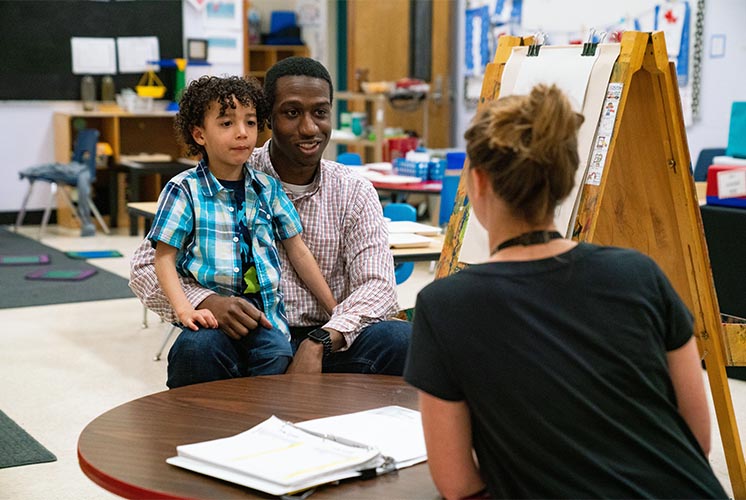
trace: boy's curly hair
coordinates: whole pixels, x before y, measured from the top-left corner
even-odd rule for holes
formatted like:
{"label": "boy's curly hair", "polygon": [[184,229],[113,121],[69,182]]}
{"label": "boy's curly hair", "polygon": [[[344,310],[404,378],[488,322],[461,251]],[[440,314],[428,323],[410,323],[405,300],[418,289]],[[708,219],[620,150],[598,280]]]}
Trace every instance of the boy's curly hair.
{"label": "boy's curly hair", "polygon": [[203,76],[191,82],[184,92],[179,102],[179,110],[175,118],[174,126],[178,139],[186,146],[188,154],[195,156],[200,155],[207,160],[207,153],[204,147],[195,142],[192,136],[192,131],[195,126],[204,126],[204,117],[211,103],[217,101],[220,105],[220,114],[224,113],[228,107],[235,108],[233,97],[240,103],[245,106],[253,105],[256,110],[258,130],[262,131],[268,116],[268,108],[261,85],[255,77],[242,78],[237,76],[220,77],[214,76]]}

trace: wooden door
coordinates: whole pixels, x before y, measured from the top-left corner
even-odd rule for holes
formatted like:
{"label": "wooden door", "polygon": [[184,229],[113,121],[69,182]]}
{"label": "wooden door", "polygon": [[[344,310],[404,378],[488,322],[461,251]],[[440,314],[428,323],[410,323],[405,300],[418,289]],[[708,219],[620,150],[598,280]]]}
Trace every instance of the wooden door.
{"label": "wooden door", "polygon": [[[394,81],[409,76],[409,59],[410,21],[411,17],[410,0],[350,0],[347,9],[347,87],[352,90],[355,85],[355,69],[368,68],[368,81]],[[426,146],[436,148],[450,147],[451,104],[449,87],[450,77],[451,24],[451,12],[455,4],[450,0],[432,0],[431,75],[431,91],[426,103],[428,113]],[[422,137],[425,128],[423,106],[419,110],[410,112],[394,110],[387,105],[384,123],[388,126],[396,126],[417,131]]]}

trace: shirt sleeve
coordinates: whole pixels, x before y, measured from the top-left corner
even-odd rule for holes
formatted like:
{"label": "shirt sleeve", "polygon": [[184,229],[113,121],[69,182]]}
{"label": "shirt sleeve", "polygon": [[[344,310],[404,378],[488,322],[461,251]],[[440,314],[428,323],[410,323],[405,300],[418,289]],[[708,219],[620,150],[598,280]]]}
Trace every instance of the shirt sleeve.
{"label": "shirt sleeve", "polygon": [[404,378],[410,384],[425,392],[441,399],[452,401],[462,401],[464,397],[459,385],[453,378],[447,363],[448,352],[446,347],[439,344],[446,333],[437,331],[437,325],[433,326],[430,321],[430,315],[423,296],[419,294],[416,302],[413,326],[413,331],[404,372]]}
{"label": "shirt sleeve", "polygon": [[187,240],[193,232],[194,223],[193,218],[193,211],[189,195],[181,185],[169,181],[159,197],[157,210],[150,230],[146,238],[154,244],[161,242],[180,249],[184,247]]}
{"label": "shirt sleeve", "polygon": [[340,239],[343,243],[342,249],[347,267],[346,273],[349,280],[349,288],[353,292],[335,308],[331,320],[324,326],[337,330],[344,336],[349,347],[362,329],[367,326],[390,317],[398,311],[395,283],[393,257],[388,244],[388,233],[377,192],[369,182],[361,182],[358,189],[353,191],[350,201],[350,205]]}
{"label": "shirt sleeve", "polygon": [[[129,286],[133,292],[147,308],[157,314],[165,321],[172,323],[179,322],[177,317],[159,284],[155,271],[154,261],[155,257],[155,252],[150,240],[146,238],[136,250],[131,261]],[[180,282],[189,302],[196,308],[206,298],[214,292],[201,286],[192,278],[180,276]]]}
{"label": "shirt sleeve", "polygon": [[270,178],[271,184],[271,204],[273,216],[273,225],[276,237],[281,240],[285,240],[302,233],[302,223],[295,207],[282,188],[280,183]]}

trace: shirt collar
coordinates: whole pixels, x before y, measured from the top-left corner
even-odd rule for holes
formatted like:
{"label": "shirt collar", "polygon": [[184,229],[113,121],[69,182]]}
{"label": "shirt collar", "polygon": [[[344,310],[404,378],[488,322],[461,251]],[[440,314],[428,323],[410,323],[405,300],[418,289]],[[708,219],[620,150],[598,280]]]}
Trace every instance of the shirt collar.
{"label": "shirt collar", "polygon": [[[252,158],[253,163],[262,171],[272,176],[281,181],[280,177],[272,164],[269,152],[270,148],[271,138],[261,147],[255,149]],[[321,164],[317,174],[311,183],[310,189],[305,193],[301,195],[295,196],[291,193],[287,193],[290,198],[294,200],[315,195],[320,189],[321,183],[326,176],[325,171],[325,163],[327,160],[321,159]]]}
{"label": "shirt collar", "polygon": [[[196,167],[196,171],[199,185],[204,197],[212,197],[225,188],[210,171],[204,160],[201,160]],[[250,163],[246,162],[243,167],[245,178],[249,180],[255,192],[259,193],[267,187],[265,183],[257,176],[255,171],[250,167]]]}

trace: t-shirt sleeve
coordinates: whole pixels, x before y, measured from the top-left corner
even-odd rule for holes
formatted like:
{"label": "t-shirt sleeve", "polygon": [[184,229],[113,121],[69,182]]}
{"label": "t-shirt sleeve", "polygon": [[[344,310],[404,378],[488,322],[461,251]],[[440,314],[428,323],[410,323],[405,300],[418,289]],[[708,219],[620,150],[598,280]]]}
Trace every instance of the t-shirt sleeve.
{"label": "t-shirt sleeve", "polygon": [[664,323],[667,327],[665,341],[665,347],[667,351],[671,351],[683,346],[693,336],[693,316],[681,299],[661,269],[653,262],[655,270],[662,301],[664,314]]}
{"label": "t-shirt sleeve", "polygon": [[192,233],[194,225],[192,203],[190,198],[185,190],[180,184],[169,182],[160,195],[156,214],[147,237],[155,248],[158,241],[177,248],[183,248],[187,239]]}
{"label": "t-shirt sleeve", "polygon": [[276,237],[281,240],[285,240],[302,233],[302,224],[296,209],[282,188],[280,183],[272,179],[272,194],[271,201],[273,217],[273,225]]}
{"label": "t-shirt sleeve", "polygon": [[426,299],[420,294],[417,299],[414,316],[413,331],[404,372],[404,377],[407,382],[425,392],[441,399],[453,401],[459,401],[464,399],[460,386],[453,375],[447,359],[448,351],[441,344],[448,332],[439,332],[431,323]]}

